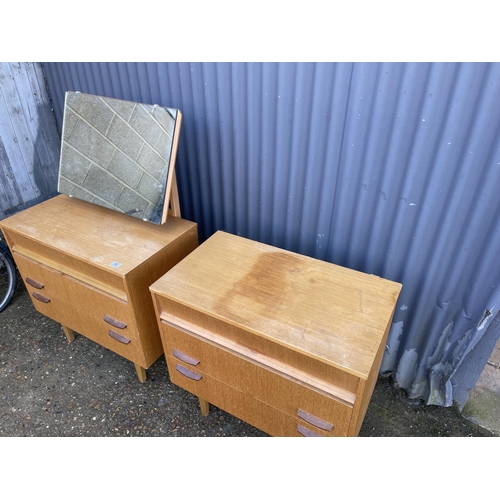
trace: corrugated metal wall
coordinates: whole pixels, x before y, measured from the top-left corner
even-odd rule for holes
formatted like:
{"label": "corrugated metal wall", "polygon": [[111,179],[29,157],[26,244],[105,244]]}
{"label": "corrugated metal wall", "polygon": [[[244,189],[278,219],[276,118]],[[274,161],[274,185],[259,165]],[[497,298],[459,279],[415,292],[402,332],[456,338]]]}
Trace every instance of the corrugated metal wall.
{"label": "corrugated metal wall", "polygon": [[12,63],[0,62],[0,219],[15,208],[40,199],[56,191],[59,162],[59,146],[60,140],[53,112],[52,112],[42,68],[40,63]]}
{"label": "corrugated metal wall", "polygon": [[[455,394],[465,389],[455,384],[455,373],[479,346],[500,305],[500,268],[495,261],[500,249],[500,94],[500,64],[392,63],[44,63],[60,127],[65,90],[74,90],[179,108],[184,115],[177,165],[183,216],[198,223],[201,241],[219,229],[397,281],[403,286],[381,371],[392,373],[397,384],[408,390],[410,396],[438,405],[451,405]],[[482,366],[467,369],[479,376]]]}

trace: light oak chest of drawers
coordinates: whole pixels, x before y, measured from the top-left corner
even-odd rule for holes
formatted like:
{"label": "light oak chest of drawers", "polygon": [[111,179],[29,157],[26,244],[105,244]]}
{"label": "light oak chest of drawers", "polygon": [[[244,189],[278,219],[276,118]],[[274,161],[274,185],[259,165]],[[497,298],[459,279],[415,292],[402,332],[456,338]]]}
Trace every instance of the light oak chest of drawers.
{"label": "light oak chest of drawers", "polygon": [[133,362],[140,380],[146,380],[146,371],[163,353],[158,327],[148,286],[198,246],[197,224],[171,216],[164,225],[159,226],[95,205],[63,195],[58,196],[0,222],[0,226],[11,249],[16,263],[36,309],[61,324],[69,341],[74,340],[73,331],[83,335]]}
{"label": "light oak chest of drawers", "polygon": [[218,231],[150,287],[156,311],[170,378],[172,382],[198,396],[203,414],[207,413],[211,403],[273,436],[358,436],[375,384],[400,288],[400,284]]}

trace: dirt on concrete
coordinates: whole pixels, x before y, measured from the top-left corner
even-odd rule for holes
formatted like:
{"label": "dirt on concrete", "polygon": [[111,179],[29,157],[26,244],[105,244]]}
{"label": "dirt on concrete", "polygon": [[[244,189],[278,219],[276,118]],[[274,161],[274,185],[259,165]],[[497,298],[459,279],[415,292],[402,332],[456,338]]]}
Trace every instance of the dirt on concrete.
{"label": "dirt on concrete", "polygon": [[[266,434],[231,415],[211,405],[209,415],[205,418],[200,413],[197,397],[170,383],[167,367],[163,355],[147,372],[149,377],[145,383],[139,383],[133,364],[101,346],[80,335],[70,344],[66,339],[60,325],[36,311],[19,276],[16,292],[10,305],[0,316],[0,437],[43,436],[116,436],[186,437],[201,436],[266,437]],[[360,433],[363,437],[450,436],[479,437],[492,435],[462,417],[456,408],[427,406],[422,402],[409,400],[404,391],[394,388],[390,378],[379,378]]]}

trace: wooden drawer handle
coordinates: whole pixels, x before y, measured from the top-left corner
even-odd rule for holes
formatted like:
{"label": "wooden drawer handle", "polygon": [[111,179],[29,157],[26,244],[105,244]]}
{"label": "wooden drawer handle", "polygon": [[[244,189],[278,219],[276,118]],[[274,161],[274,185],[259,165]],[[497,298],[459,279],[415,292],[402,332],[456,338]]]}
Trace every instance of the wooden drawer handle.
{"label": "wooden drawer handle", "polygon": [[36,292],[32,292],[33,297],[38,300],[44,303],[49,303],[50,301],[50,299]]}
{"label": "wooden drawer handle", "polygon": [[303,419],[309,423],[319,428],[327,431],[331,431],[333,429],[334,425],[328,422],[322,420],[300,409],[299,408],[297,413],[299,417]]}
{"label": "wooden drawer handle", "polygon": [[126,324],[115,319],[107,315],[105,315],[103,319],[104,319],[104,321],[113,326],[120,329],[123,329],[127,327],[127,324]]}
{"label": "wooden drawer handle", "polygon": [[25,281],[30,285],[38,289],[43,289],[44,287],[45,286],[41,283],[29,277],[26,277]]}
{"label": "wooden drawer handle", "polygon": [[127,338],[117,333],[112,330],[109,330],[109,336],[121,343],[126,344],[130,343],[130,339]]}
{"label": "wooden drawer handle", "polygon": [[306,428],[299,424],[297,426],[297,431],[301,434],[306,437],[322,437],[322,436],[311,430]]}
{"label": "wooden drawer handle", "polygon": [[189,378],[197,381],[201,379],[203,377],[202,376],[186,368],[181,365],[177,364],[176,366],[176,370],[180,372],[182,374]]}
{"label": "wooden drawer handle", "polygon": [[199,364],[201,362],[195,358],[191,357],[176,349],[173,350],[173,355],[179,359],[187,363],[188,364],[195,366]]}

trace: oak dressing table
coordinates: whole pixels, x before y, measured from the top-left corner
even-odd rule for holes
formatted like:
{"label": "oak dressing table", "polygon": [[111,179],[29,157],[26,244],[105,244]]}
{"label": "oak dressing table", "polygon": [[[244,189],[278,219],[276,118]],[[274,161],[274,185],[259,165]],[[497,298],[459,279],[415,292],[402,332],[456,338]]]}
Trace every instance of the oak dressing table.
{"label": "oak dressing table", "polygon": [[197,224],[181,219],[178,191],[175,174],[175,161],[182,118],[181,112],[175,109],[70,91],[66,92],[62,133],[58,189],[59,195],[1,221],[0,225],[36,309],[61,324],[67,339],[72,342],[76,331],[133,362],[140,380],[146,380],[146,369],[163,354],[161,341],[149,290],[151,284],[198,246]]}

